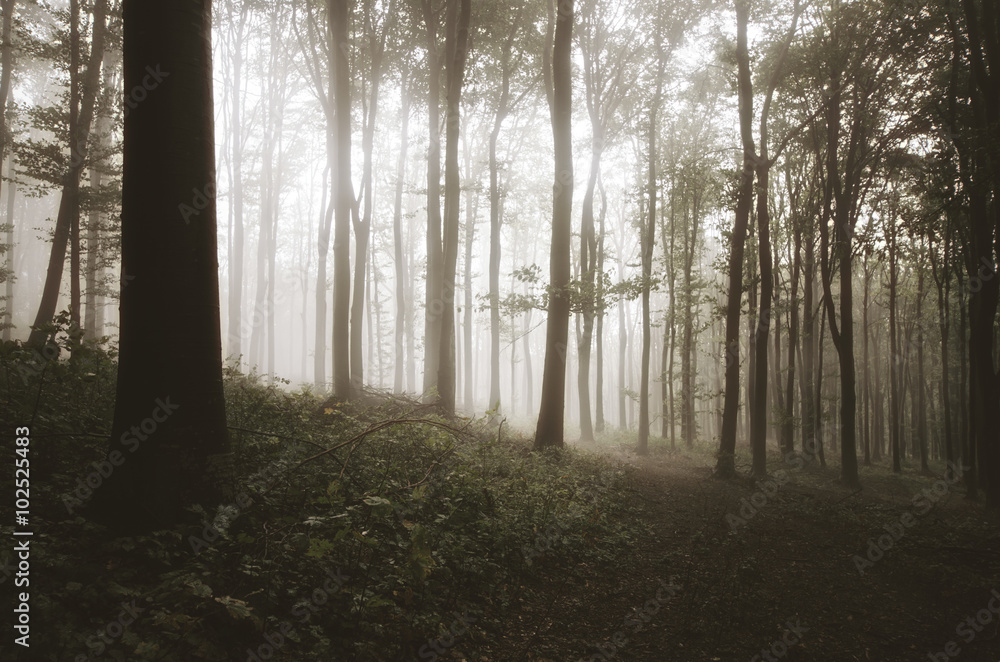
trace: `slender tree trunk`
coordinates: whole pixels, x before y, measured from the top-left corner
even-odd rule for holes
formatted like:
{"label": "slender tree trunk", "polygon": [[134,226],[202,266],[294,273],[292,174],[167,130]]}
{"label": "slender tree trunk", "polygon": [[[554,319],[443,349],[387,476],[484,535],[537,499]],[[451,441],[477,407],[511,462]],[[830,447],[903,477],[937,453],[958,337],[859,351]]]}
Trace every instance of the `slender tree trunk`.
{"label": "slender tree trunk", "polygon": [[950,353],[948,348],[950,319],[950,279],[948,275],[948,266],[950,259],[950,232],[947,228],[944,233],[942,264],[938,264],[937,255],[933,240],[933,235],[929,235],[930,243],[929,251],[932,270],[937,290],[938,314],[940,340],[941,382],[940,386],[943,415],[943,456],[949,464],[957,460],[954,449],[950,387],[951,374],[950,363]]}
{"label": "slender tree trunk", "polygon": [[917,377],[915,387],[917,394],[914,404],[916,408],[917,418],[917,425],[916,432],[918,439],[921,464],[921,470],[925,473],[930,473],[928,462],[928,437],[926,404],[924,398],[924,392],[925,377],[924,366],[922,308],[924,293],[924,270],[918,266],[918,284],[916,310],[917,356]]}
{"label": "slender tree trunk", "polygon": [[[88,141],[96,104],[106,39],[107,0],[96,0],[93,18],[93,33],[90,56],[85,72],[79,99],[79,115],[71,119],[70,163],[62,181],[62,191],[43,292],[39,306],[28,342],[29,346],[38,347],[45,343],[50,334],[46,327],[51,323],[56,313],[64,266],[67,245],[75,227],[76,245],[78,250],[79,212],[79,192],[80,178],[88,157]],[[79,256],[77,252],[75,272],[71,264],[71,273],[79,274]],[[77,323],[79,318],[78,313],[79,283],[76,277]]]}
{"label": "slender tree trunk", "polygon": [[651,336],[651,323],[650,296],[652,273],[652,257],[656,234],[657,210],[657,173],[658,167],[657,144],[658,130],[657,121],[658,111],[662,96],[662,85],[665,62],[661,32],[657,29],[656,40],[658,64],[657,71],[657,86],[650,112],[648,135],[649,155],[647,193],[649,197],[648,220],[641,228],[641,242],[642,286],[641,296],[642,312],[642,344],[640,364],[640,382],[638,436],[637,451],[639,455],[648,455],[648,442],[650,422],[649,409],[649,371]]}
{"label": "slender tree trunk", "polygon": [[684,290],[680,298],[683,303],[682,378],[682,435],[686,446],[689,450],[693,448],[697,434],[695,416],[695,373],[694,362],[695,358],[694,315],[693,269],[699,231],[700,211],[700,191],[694,191],[692,195],[690,234],[685,237]]}
{"label": "slender tree trunk", "polygon": [[801,223],[796,221],[793,230],[794,235],[792,260],[791,289],[789,301],[790,315],[788,346],[786,386],[785,398],[786,404],[783,413],[781,433],[782,437],[781,442],[782,450],[786,455],[794,452],[794,409],[793,405],[796,349],[799,341],[799,310],[798,289],[801,267],[801,250],[802,234]]}
{"label": "slender tree trunk", "polygon": [[607,207],[607,201],[602,184],[600,188],[602,204],[599,219],[599,227],[597,265],[597,291],[596,298],[598,307],[596,325],[596,387],[595,410],[595,432],[599,434],[605,431],[604,394],[604,376],[603,327],[606,307],[603,283],[605,253],[604,249],[605,235],[605,222]]}
{"label": "slender tree trunk", "polygon": [[862,331],[864,364],[863,407],[863,428],[864,466],[871,466],[870,429],[870,380],[869,357],[869,311],[870,305],[869,301],[871,274],[868,265],[868,259],[866,255],[863,263],[864,283],[864,292],[862,314]]}
{"label": "slender tree trunk", "polygon": [[552,238],[550,252],[550,289],[541,400],[534,442],[535,448],[562,447],[564,443],[564,420],[566,361],[568,346],[569,299],[571,224],[573,181],[572,136],[572,63],[573,0],[561,0],[555,20],[551,76],[553,85],[552,104],[552,121],[555,161],[555,174],[553,192]]}
{"label": "slender tree trunk", "polygon": [[726,309],[726,367],[725,394],[719,454],[715,471],[717,476],[727,478],[735,475],[736,424],[739,407],[739,387],[740,365],[739,353],[740,307],[743,286],[744,250],[752,203],[754,170],[753,165],[755,154],[752,135],[752,89],[750,83],[749,60],[747,53],[747,35],[748,9],[744,2],[737,2],[738,25],[737,38],[737,48],[739,67],[739,83],[740,127],[743,149],[743,167],[737,195],[734,228],[730,237],[728,297]]}
{"label": "slender tree trunk", "polygon": [[350,257],[350,239],[351,217],[354,201],[351,173],[351,78],[348,55],[350,13],[348,0],[328,0],[329,27],[333,42],[330,52],[335,106],[336,162],[333,172],[334,183],[332,201],[335,208],[334,243],[334,299],[332,343],[334,396],[341,401],[351,400],[353,395],[350,362],[350,329],[349,325],[351,288]]}
{"label": "slender tree trunk", "polygon": [[409,318],[407,297],[408,267],[403,243],[402,228],[402,202],[406,171],[406,162],[408,147],[408,130],[410,110],[410,97],[407,87],[408,72],[404,70],[400,84],[401,108],[401,118],[400,149],[397,162],[393,219],[393,240],[395,264],[395,292],[396,312],[395,316],[394,393],[402,393],[404,388],[405,350],[405,341],[406,323]]}
{"label": "slender tree trunk", "polygon": [[[99,316],[98,311],[104,304],[103,297],[99,290],[103,288],[104,272],[102,250],[102,233],[103,213],[95,207],[90,213],[87,225],[87,257],[84,332],[84,338],[93,341],[103,336],[103,324],[98,325]],[[115,72],[119,60],[113,52],[105,52],[102,70],[103,68],[104,97],[111,99],[116,87]],[[99,149],[102,155],[109,151],[111,138],[111,119],[106,111],[97,115],[95,128],[99,142]],[[95,192],[101,188],[103,181],[102,164],[93,164],[90,169],[90,188]]]}
{"label": "slender tree trunk", "polygon": [[473,364],[475,360],[473,353],[472,330],[473,320],[472,309],[473,305],[472,282],[472,259],[478,203],[478,192],[473,196],[474,178],[472,167],[472,156],[471,139],[466,131],[465,147],[465,175],[467,192],[466,196],[465,213],[466,220],[463,286],[464,301],[463,312],[464,352],[465,356],[464,367],[464,380],[463,409],[470,414],[475,412],[473,376]]}
{"label": "slender tree trunk", "polygon": [[594,195],[600,168],[601,153],[603,146],[603,137],[600,125],[591,113],[592,141],[592,155],[588,180],[583,202],[580,247],[580,258],[583,329],[578,342],[579,361],[578,374],[578,393],[580,405],[580,415],[581,443],[594,443],[594,433],[590,403],[590,369],[595,307],[594,288],[596,271],[595,266],[597,250],[594,217]]}
{"label": "slender tree trunk", "polygon": [[[230,119],[231,180],[230,203],[232,211],[232,228],[231,253],[229,257],[228,327],[227,350],[230,357],[239,358],[242,353],[242,317],[244,252],[243,185],[243,131],[241,115],[242,97],[242,75],[244,31],[249,14],[249,3],[241,4],[238,22],[233,15],[234,1],[228,3],[232,43],[232,75]],[[325,285],[320,290],[325,298]]]}
{"label": "slender tree trunk", "polygon": [[490,391],[488,409],[500,414],[500,348],[499,271],[501,255],[501,196],[499,180],[499,167],[497,155],[497,143],[506,107],[506,100],[509,94],[509,79],[504,69],[503,89],[489,140],[490,200],[490,219],[489,291],[491,342],[490,367]]}
{"label": "slender tree trunk", "polygon": [[428,67],[428,123],[429,137],[427,173],[427,267],[426,274],[423,391],[424,398],[431,399],[433,391],[438,389],[442,327],[442,316],[444,304],[440,299],[443,281],[442,229],[440,190],[440,178],[441,140],[439,122],[441,61],[438,49],[436,30],[437,20],[431,0],[422,0]]}
{"label": "slender tree trunk", "polygon": [[[3,14],[0,32],[0,94],[0,168],[6,158],[8,160],[9,188],[7,192],[6,235],[6,269],[4,317],[2,325],[4,342],[10,341],[13,324],[14,293],[13,286],[15,278],[14,261],[14,225],[13,204],[16,187],[14,183],[14,159],[12,154],[8,157],[8,144],[10,140],[10,132],[7,122],[7,108],[8,98],[12,100],[11,85],[14,57],[14,46],[12,38],[12,31],[15,0],[1,0],[0,9]],[[0,188],[4,184],[0,180]]]}
{"label": "slender tree trunk", "polygon": [[455,313],[456,272],[459,241],[459,219],[461,178],[458,157],[460,133],[461,97],[471,15],[471,0],[448,0],[448,27],[446,41],[447,63],[447,95],[445,181],[445,204],[443,224],[443,274],[441,294],[442,305],[438,384],[441,406],[446,416],[454,416],[456,410]]}
{"label": "slender tree trunk", "polygon": [[897,248],[897,235],[894,217],[890,217],[890,226],[887,230],[888,238],[889,264],[889,296],[890,372],[890,443],[892,459],[892,469],[896,474],[901,472],[900,413],[900,367],[902,360],[899,352],[898,341],[897,308],[898,271]]}
{"label": "slender tree trunk", "polygon": [[5,222],[7,226],[6,235],[6,242],[7,248],[5,258],[7,274],[5,285],[5,302],[3,326],[3,340],[8,343],[11,339],[11,333],[13,326],[14,296],[14,282],[16,273],[14,259],[14,249],[15,244],[14,231],[14,205],[16,190],[13,154],[8,159],[8,183]]}
{"label": "slender tree trunk", "polygon": [[[3,15],[0,30],[0,69],[0,165],[7,156],[7,149],[10,136],[10,130],[7,124],[7,105],[10,94],[14,60],[13,27],[13,16],[16,3],[15,0],[0,0],[0,11]],[[8,311],[10,306],[8,298]]]}

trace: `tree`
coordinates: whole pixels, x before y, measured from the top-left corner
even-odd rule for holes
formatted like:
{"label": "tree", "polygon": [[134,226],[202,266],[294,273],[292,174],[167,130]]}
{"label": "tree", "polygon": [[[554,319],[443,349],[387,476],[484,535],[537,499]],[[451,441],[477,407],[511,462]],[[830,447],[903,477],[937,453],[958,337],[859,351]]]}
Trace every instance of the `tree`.
{"label": "tree", "polygon": [[[27,344],[37,347],[45,343],[50,334],[49,327],[56,313],[64,267],[67,245],[72,240],[71,270],[72,292],[71,312],[79,325],[79,197],[80,179],[88,157],[88,142],[96,105],[105,46],[108,0],[97,0],[94,9],[91,51],[82,81],[82,90],[78,92],[75,88],[80,82],[75,67],[71,65],[71,82],[74,87],[70,94],[69,127],[70,159],[62,180],[62,192],[43,293]],[[71,8],[72,33],[77,34],[78,27],[76,10]],[[73,53],[76,54],[76,44],[72,43]],[[77,8],[77,0],[73,0],[72,7]]]}
{"label": "tree", "polygon": [[351,79],[349,59],[349,0],[329,0],[327,5],[330,35],[332,40],[330,51],[335,117],[336,161],[333,176],[334,185],[332,201],[335,209],[334,240],[333,366],[334,394],[338,400],[347,401],[352,399],[353,384],[351,378],[350,357],[350,241],[351,215],[355,204],[351,177]]}
{"label": "tree", "polygon": [[553,187],[552,236],[550,248],[550,275],[545,354],[540,406],[534,441],[534,448],[563,447],[564,441],[565,377],[570,307],[569,290],[571,271],[570,256],[573,179],[572,144],[572,80],[571,59],[574,6],[573,0],[559,0],[554,21],[555,25],[551,61],[551,115],[555,160],[555,175]]}
{"label": "tree", "polygon": [[455,298],[457,262],[459,238],[460,174],[458,155],[460,132],[461,97],[468,44],[471,15],[471,0],[449,0],[448,8],[446,46],[447,81],[446,144],[445,169],[445,211],[443,221],[443,269],[440,295],[441,309],[438,387],[442,409],[447,416],[454,416],[456,404],[455,327]]}
{"label": "tree", "polygon": [[630,39],[617,40],[613,38],[628,15],[619,8],[617,14],[603,2],[588,0],[582,7],[578,39],[583,62],[583,74],[586,106],[591,128],[591,162],[582,207],[580,254],[582,331],[578,345],[579,358],[578,381],[580,412],[581,441],[587,443],[595,441],[590,404],[591,391],[590,382],[591,351],[597,305],[597,281],[598,242],[595,229],[594,198],[600,171],[602,154],[609,139],[613,137],[612,124],[625,97],[624,87],[628,84],[632,54],[637,52],[632,46]]}
{"label": "tree", "polygon": [[96,518],[128,530],[171,526],[182,517],[182,508],[192,503],[216,504],[225,496],[229,452],[223,391],[216,232],[214,137],[212,94],[211,3],[207,0],[182,0],[163,6],[139,0],[124,0],[124,89],[136,89],[148,75],[148,62],[157,62],[165,75],[156,94],[137,106],[125,117],[122,228],[123,273],[132,277],[122,281],[120,352],[116,404],[108,459],[116,468],[95,494],[91,511]]}
{"label": "tree", "polygon": [[656,66],[655,81],[656,89],[650,106],[647,142],[648,146],[648,174],[646,195],[648,196],[648,221],[645,216],[640,215],[640,245],[642,272],[641,299],[642,309],[642,343],[640,365],[640,386],[637,452],[641,455],[648,455],[648,442],[650,422],[649,413],[649,369],[651,336],[650,291],[652,287],[652,259],[656,233],[656,224],[658,175],[657,170],[658,163],[657,144],[658,133],[657,116],[662,102],[663,82],[665,71],[666,55],[663,43],[662,25],[657,22],[655,37]]}
{"label": "tree", "polygon": [[437,35],[437,15],[432,0],[419,0],[424,26],[426,46],[428,124],[429,136],[427,159],[427,228],[426,232],[427,266],[426,270],[423,393],[425,398],[432,398],[432,392],[438,388],[442,326],[442,302],[439,298],[443,285],[442,221],[440,191],[440,164],[441,152],[439,120],[441,63]]}

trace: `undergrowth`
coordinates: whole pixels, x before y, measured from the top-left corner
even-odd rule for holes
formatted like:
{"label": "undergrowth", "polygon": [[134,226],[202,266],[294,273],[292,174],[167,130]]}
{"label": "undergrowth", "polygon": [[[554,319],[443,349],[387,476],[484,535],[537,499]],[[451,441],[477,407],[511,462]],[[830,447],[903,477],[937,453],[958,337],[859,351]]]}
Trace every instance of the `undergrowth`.
{"label": "undergrowth", "polygon": [[[114,408],[115,353],[96,347],[77,348],[69,359],[66,342],[60,360],[45,360],[10,342],[0,349],[0,411],[6,439],[17,425],[32,425],[32,562],[32,658],[36,660],[339,660],[486,659],[511,607],[526,597],[547,573],[574,574],[584,566],[617,564],[639,532],[624,494],[627,471],[599,458],[571,451],[532,453],[528,441],[493,419],[442,419],[415,402],[371,393],[360,404],[338,405],[312,392],[227,369],[225,384],[228,417],[237,472],[231,503],[198,510],[204,525],[120,538],[79,516],[73,497],[103,458]],[[2,461],[13,463],[13,443],[3,444]],[[9,557],[0,580],[11,581]],[[5,489],[13,472],[3,472]]]}

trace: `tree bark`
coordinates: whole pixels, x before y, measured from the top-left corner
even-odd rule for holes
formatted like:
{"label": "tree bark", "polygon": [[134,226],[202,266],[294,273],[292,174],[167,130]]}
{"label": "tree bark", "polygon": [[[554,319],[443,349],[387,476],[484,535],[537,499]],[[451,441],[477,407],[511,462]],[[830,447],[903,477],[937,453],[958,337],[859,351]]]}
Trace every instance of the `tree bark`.
{"label": "tree bark", "polygon": [[541,400],[534,441],[534,448],[562,447],[564,443],[564,421],[566,362],[570,305],[569,296],[572,196],[573,188],[572,133],[572,76],[571,61],[574,0],[560,0],[559,9],[556,13],[552,60],[552,121],[555,161],[553,198],[552,236],[550,250],[550,290],[547,316],[546,349],[544,361]]}
{"label": "tree bark", "polygon": [[[106,38],[107,0],[97,0],[94,8],[91,52],[85,72],[79,104],[79,113],[75,120],[75,130],[71,130],[70,161],[62,182],[63,186],[43,292],[28,341],[29,345],[37,348],[45,343],[50,334],[47,328],[55,316],[63,273],[67,245],[75,227],[76,243],[78,250],[79,212],[79,192],[80,178],[88,157],[88,143],[91,125],[95,110]],[[77,252],[75,265],[77,276],[79,268],[79,256]],[[78,277],[76,294],[78,303]]]}
{"label": "tree bark", "polygon": [[433,6],[433,0],[422,0],[423,14],[426,40],[428,75],[428,121],[429,139],[427,161],[427,228],[426,232],[427,258],[425,300],[424,364],[423,369],[423,395],[429,402],[433,397],[432,392],[438,389],[442,327],[442,316],[444,305],[440,299],[443,283],[442,226],[440,188],[440,178],[441,140],[439,122],[441,61],[438,49],[436,30],[437,20]]}
{"label": "tree bark", "polygon": [[[401,128],[395,187],[393,221],[393,240],[395,264],[395,292],[396,312],[395,317],[394,384],[394,393],[399,394],[404,391],[405,341],[406,324],[409,319],[407,295],[408,269],[402,234],[402,202],[406,171],[406,161],[407,157],[410,107],[410,95],[407,87],[408,71],[404,70],[400,84],[401,107],[400,118]],[[409,383],[410,389],[415,386]]]}
{"label": "tree bark", "polygon": [[334,237],[334,298],[332,343],[333,351],[333,373],[334,395],[339,401],[350,401],[353,395],[350,364],[350,329],[349,325],[351,289],[350,256],[350,241],[351,217],[354,205],[353,187],[351,177],[351,76],[348,57],[349,45],[349,0],[328,0],[329,29],[333,40],[330,52],[334,91],[336,150],[336,163],[333,171],[334,189],[332,200],[335,210]]}
{"label": "tree bark", "polygon": [[471,16],[471,0],[448,0],[448,27],[446,39],[447,65],[447,97],[445,175],[445,204],[443,224],[443,270],[440,296],[441,308],[438,386],[441,407],[446,416],[454,416],[456,411],[455,310],[456,272],[459,240],[459,221],[461,176],[458,159],[460,132],[461,98]]}
{"label": "tree bark", "polygon": [[91,509],[93,516],[119,529],[136,530],[169,527],[184,517],[184,507],[195,502],[214,507],[232,491],[223,389],[215,193],[215,149],[212,94],[211,3],[207,0],[179,0],[168,7],[137,0],[124,0],[124,89],[135,89],[148,74],[148,63],[156,61],[166,74],[155,95],[132,110],[125,119],[124,132],[122,223],[123,272],[134,277],[122,283],[119,369],[109,462],[120,454],[126,458],[96,492]]}
{"label": "tree bark", "polygon": [[735,454],[737,416],[739,408],[739,394],[740,360],[739,356],[740,308],[743,286],[744,250],[752,202],[755,152],[752,134],[752,93],[747,45],[748,6],[739,0],[736,4],[737,12],[737,47],[739,99],[739,119],[743,153],[742,173],[737,194],[734,227],[730,239],[730,250],[728,264],[728,296],[726,310],[726,364],[725,393],[719,454],[714,474],[724,479],[735,475]]}

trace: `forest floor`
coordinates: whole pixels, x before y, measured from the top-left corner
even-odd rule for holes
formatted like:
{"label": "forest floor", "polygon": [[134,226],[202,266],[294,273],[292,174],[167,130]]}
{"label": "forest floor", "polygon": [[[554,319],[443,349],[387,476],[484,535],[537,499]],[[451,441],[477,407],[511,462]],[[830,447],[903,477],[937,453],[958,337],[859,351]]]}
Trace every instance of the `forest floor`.
{"label": "forest floor", "polygon": [[[867,660],[1000,661],[1000,513],[965,498],[965,488],[937,461],[926,475],[911,463],[894,475],[885,462],[861,468],[861,491],[840,485],[836,458],[825,468],[771,452],[769,481],[751,482],[746,446],[737,448],[737,479],[713,479],[714,449],[708,442],[674,452],[654,437],[647,457],[637,457],[632,433],[608,433],[595,444],[552,453],[532,453],[530,436],[486,419],[459,421],[436,418],[416,403],[386,397],[380,406],[337,406],[305,390],[289,392],[254,375],[226,374],[226,403],[240,490],[234,505],[199,514],[199,522],[123,537],[80,516],[88,485],[100,484],[114,404],[115,363],[100,353],[26,372],[22,349],[0,344],[0,420],[31,426],[31,649],[0,640],[0,660],[216,661],[493,662]],[[12,547],[0,555],[0,584],[15,579]],[[0,464],[14,466],[15,447],[0,444]],[[13,470],[0,475],[0,491],[14,495]]]}
{"label": "forest floor", "polygon": [[612,570],[580,563],[571,574],[545,576],[514,611],[495,653],[497,660],[636,660],[941,660],[1000,661],[1000,516],[965,498],[962,484],[947,485],[944,463],[933,463],[939,476],[923,476],[912,465],[896,476],[885,465],[862,468],[862,491],[849,490],[838,482],[838,467],[807,466],[799,459],[778,473],[782,460],[775,451],[768,464],[776,479],[756,486],[745,478],[724,482],[711,477],[713,457],[706,451],[669,452],[656,446],[649,457],[637,457],[631,444],[619,443],[590,449],[631,467],[630,498],[639,504],[646,534],[634,542],[631,555]]}

